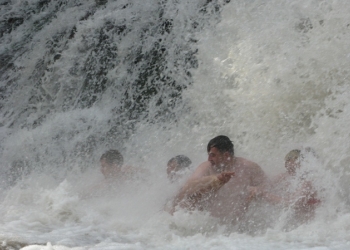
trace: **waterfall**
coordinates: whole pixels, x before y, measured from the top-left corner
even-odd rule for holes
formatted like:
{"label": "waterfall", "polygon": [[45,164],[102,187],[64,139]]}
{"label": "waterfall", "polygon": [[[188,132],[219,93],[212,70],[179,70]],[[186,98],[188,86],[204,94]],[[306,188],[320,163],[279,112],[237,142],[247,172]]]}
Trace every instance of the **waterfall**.
{"label": "waterfall", "polygon": [[[348,246],[350,222],[349,212],[350,134],[349,126],[350,108],[349,61],[350,21],[350,2],[343,0],[230,0],[20,0],[0,0],[0,210],[2,214],[0,240],[17,242],[20,246],[37,243],[96,249],[164,249],[195,248],[304,249],[319,247],[344,249]],[[179,212],[173,217],[163,211],[164,205],[180,187],[169,183],[166,176],[166,161],[178,154],[188,155],[192,162],[191,171],[207,158],[206,146],[209,140],[220,134],[229,136],[235,146],[235,154],[258,163],[269,177],[284,172],[284,157],[291,149],[311,147],[318,159],[309,159],[309,168],[322,203],[313,221],[288,230],[288,211],[277,211],[268,207],[258,207],[250,212],[253,227],[242,233],[219,222],[204,212]],[[107,149],[117,149],[123,154],[126,164],[144,169],[149,174],[143,179],[117,186],[114,193],[103,193],[89,200],[81,198],[80,192],[104,177],[99,170],[99,158]]]}
{"label": "waterfall", "polygon": [[189,109],[182,100],[182,92],[193,83],[192,71],[198,68],[197,34],[204,30],[215,26],[220,19],[220,13],[225,3],[220,1],[142,1],[83,1],[2,1],[1,42],[1,112],[3,133],[1,139],[4,165],[17,161],[37,167],[49,164],[51,168],[64,165],[68,167],[78,162],[83,163],[95,158],[103,149],[116,147],[122,150],[125,143],[134,132],[138,124],[157,124],[164,121],[176,123],[179,115]]}

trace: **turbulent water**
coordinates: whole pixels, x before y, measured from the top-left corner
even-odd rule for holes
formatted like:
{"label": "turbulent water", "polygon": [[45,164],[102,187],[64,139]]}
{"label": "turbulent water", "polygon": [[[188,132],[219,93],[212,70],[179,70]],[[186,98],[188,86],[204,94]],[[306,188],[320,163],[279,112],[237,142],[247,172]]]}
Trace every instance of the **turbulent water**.
{"label": "turbulent water", "polygon": [[[349,128],[350,118],[350,3],[346,0],[293,0],[289,1],[271,0],[192,0],[141,0],[69,0],[0,0],[0,151],[1,155],[0,186],[0,249],[250,249],[350,249],[350,132]],[[166,178],[166,162],[177,154],[189,155],[193,168],[207,159],[206,146],[209,140],[220,133],[233,139],[236,154],[257,162],[270,177],[284,171],[284,155],[293,148],[309,146],[316,151],[318,159],[309,159],[309,170],[313,172],[314,184],[322,201],[312,221],[291,227],[288,218],[290,211],[256,203],[248,212],[250,218],[241,229],[222,224],[204,212],[177,211],[173,216],[163,211],[164,205],[175,194],[180,184],[171,184]],[[122,151],[126,164],[145,169],[147,173],[109,189],[91,192],[91,187],[103,179],[99,169],[99,156],[110,147]]]}

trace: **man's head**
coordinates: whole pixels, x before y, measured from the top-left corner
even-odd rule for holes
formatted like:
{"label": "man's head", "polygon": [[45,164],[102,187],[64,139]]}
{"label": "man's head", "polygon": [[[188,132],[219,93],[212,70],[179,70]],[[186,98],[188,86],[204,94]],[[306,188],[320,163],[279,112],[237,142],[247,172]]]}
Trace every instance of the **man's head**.
{"label": "man's head", "polygon": [[227,136],[221,135],[210,140],[207,146],[208,157],[208,161],[210,161],[213,166],[220,167],[224,167],[233,159],[234,155],[234,146],[232,142]]}
{"label": "man's head", "polygon": [[297,169],[300,168],[301,155],[301,151],[298,149],[293,149],[295,150],[291,150],[285,157],[285,168],[286,168],[288,173],[292,175],[294,175]]}
{"label": "man's head", "polygon": [[124,161],[123,158],[122,154],[117,150],[113,149],[107,151],[100,157],[101,171],[105,178],[115,177],[120,171]]}
{"label": "man's head", "polygon": [[183,155],[177,155],[169,160],[167,164],[167,175],[170,181],[174,181],[182,176],[182,174],[184,171],[185,170],[189,168],[189,167],[192,163],[191,161],[187,156]]}

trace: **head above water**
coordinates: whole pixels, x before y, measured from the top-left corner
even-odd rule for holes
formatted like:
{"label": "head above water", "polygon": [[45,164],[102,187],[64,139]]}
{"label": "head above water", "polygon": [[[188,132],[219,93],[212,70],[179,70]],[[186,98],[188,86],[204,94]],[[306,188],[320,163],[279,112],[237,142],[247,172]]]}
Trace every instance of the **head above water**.
{"label": "head above water", "polygon": [[215,167],[217,171],[221,171],[221,170],[230,166],[232,166],[234,157],[234,146],[232,142],[227,136],[221,135],[210,140],[207,146],[208,157],[208,161],[210,161],[211,165]]}
{"label": "head above water", "polygon": [[301,150],[297,149],[295,149],[291,150],[285,157],[285,168],[287,169],[288,173],[293,175],[297,172],[295,171],[300,168],[301,164],[301,162],[305,160],[307,158],[313,157],[317,159],[318,158],[319,158],[314,149],[310,147],[306,147]]}
{"label": "head above water", "polygon": [[167,175],[169,179],[169,180],[174,181],[182,176],[181,173],[184,170],[188,169],[192,163],[190,159],[186,156],[184,155],[177,155],[169,160],[167,164]]}
{"label": "head above water", "polygon": [[101,170],[102,174],[107,178],[114,177],[117,175],[121,168],[124,162],[123,156],[122,155],[118,150],[113,149],[106,151],[100,158]]}
{"label": "head above water", "polygon": [[216,147],[219,152],[223,153],[227,152],[231,155],[234,156],[234,146],[232,142],[229,138],[229,137],[222,135],[220,135],[210,140],[207,146],[207,152],[209,153],[211,148]]}
{"label": "head above water", "polygon": [[297,169],[300,168],[301,152],[301,150],[297,149],[292,149],[285,157],[285,167],[287,171],[290,175],[294,175],[295,174]]}
{"label": "head above water", "polygon": [[293,161],[297,160],[300,156],[301,154],[301,150],[297,149],[294,149],[292,150],[288,153],[287,154],[285,157],[285,161],[289,161],[293,160]]}

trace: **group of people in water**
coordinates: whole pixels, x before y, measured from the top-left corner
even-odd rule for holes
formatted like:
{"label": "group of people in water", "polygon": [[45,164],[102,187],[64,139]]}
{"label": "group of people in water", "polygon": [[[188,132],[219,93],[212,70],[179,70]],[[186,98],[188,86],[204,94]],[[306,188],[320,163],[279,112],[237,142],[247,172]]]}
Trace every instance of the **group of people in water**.
{"label": "group of people in water", "polygon": [[[243,219],[252,201],[263,201],[272,204],[293,208],[296,219],[305,222],[313,217],[316,209],[320,202],[317,192],[311,180],[302,175],[298,174],[306,154],[313,151],[309,148],[304,150],[294,149],[285,156],[285,164],[286,172],[270,179],[258,164],[249,160],[235,155],[233,142],[226,136],[220,135],[209,141],[207,146],[208,160],[202,163],[189,175],[192,162],[187,156],[179,155],[172,158],[168,161],[166,170],[169,181],[174,182],[181,178],[186,180],[176,194],[167,210],[171,215],[180,209],[208,211],[213,216],[225,223],[236,223]],[[109,150],[100,157],[101,173],[108,179],[114,179],[121,176],[132,176],[136,171],[132,166],[123,166],[123,157],[118,150]],[[298,184],[294,185],[296,179]]]}
{"label": "group of people in water", "polygon": [[[308,167],[310,158],[319,158],[311,148],[293,149],[285,155],[285,172],[274,177],[270,178],[257,163],[235,155],[233,142],[226,136],[219,135],[209,141],[207,147],[208,159],[194,169],[191,159],[184,155],[178,155],[170,159],[165,170],[170,183],[175,184],[170,188],[178,186],[177,193],[164,205],[164,210],[173,215],[180,210],[186,210],[193,211],[197,210],[207,212],[225,224],[233,225],[242,224],[249,220],[250,212],[254,207],[266,204],[273,207],[285,209],[291,212],[293,220],[298,224],[307,222],[314,217],[316,209],[321,203],[320,193],[322,189],[318,190],[312,173]],[[94,196],[98,196],[99,192],[105,193],[106,188],[112,187],[111,191],[119,189],[126,179],[132,182],[139,177],[146,177],[150,173],[145,169],[125,165],[123,156],[117,149],[110,149],[100,156],[100,170],[104,177],[103,181],[84,189],[80,194],[82,198]],[[8,181],[13,186],[18,176],[29,173],[29,168],[26,162],[16,161],[10,170]]]}

